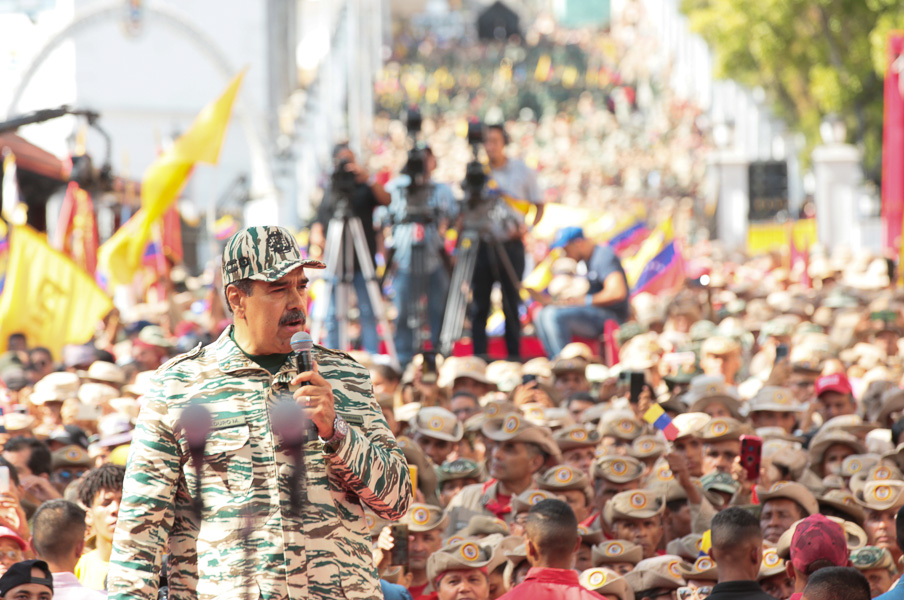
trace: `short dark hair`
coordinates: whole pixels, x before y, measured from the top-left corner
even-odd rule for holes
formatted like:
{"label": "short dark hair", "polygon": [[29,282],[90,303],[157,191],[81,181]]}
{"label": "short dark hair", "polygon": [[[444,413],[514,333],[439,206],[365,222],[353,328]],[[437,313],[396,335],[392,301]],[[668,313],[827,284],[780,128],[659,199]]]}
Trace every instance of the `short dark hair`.
{"label": "short dark hair", "polygon": [[528,538],[536,545],[539,552],[543,557],[573,555],[577,544],[578,536],[578,524],[574,513],[568,503],[558,499],[545,499],[530,507],[525,525],[525,531]]}
{"label": "short dark hair", "polygon": [[504,124],[500,123],[495,123],[486,125],[487,132],[494,130],[498,131],[502,135],[504,143],[508,144],[508,136]]}
{"label": "short dark hair", "polygon": [[871,600],[871,595],[869,583],[865,576],[857,569],[853,567],[839,567],[833,566],[821,569],[809,576],[804,594],[809,600]]}
{"label": "short dark hair", "polygon": [[38,555],[43,559],[55,562],[73,555],[75,548],[83,541],[86,528],[85,511],[75,503],[62,499],[55,499],[43,503],[36,512],[33,518],[33,545]]}
{"label": "short dark hair", "polygon": [[27,465],[32,474],[36,475],[51,474],[52,460],[52,455],[47,445],[43,442],[32,437],[20,436],[15,436],[7,441],[3,447],[3,451],[8,452],[18,452],[27,448],[31,450]]}
{"label": "short dark hair", "polygon": [[377,373],[385,379],[396,382],[401,382],[401,373],[390,365],[378,364],[371,367],[371,370]]}
{"label": "short dark hair", "polygon": [[896,524],[897,544],[900,549],[904,549],[904,507],[901,507],[898,511],[896,515]]}
{"label": "short dark hair", "polygon": [[528,452],[532,456],[540,455],[543,459],[543,461],[538,471],[543,470],[550,456],[540,445],[530,442],[523,442]]}
{"label": "short dark hair", "polygon": [[729,507],[713,517],[711,524],[712,547],[722,549],[735,544],[755,538],[762,538],[762,532],[759,520],[749,511],[739,507]]}
{"label": "short dark hair", "polygon": [[904,432],[904,418],[902,418],[897,421],[891,426],[892,441],[894,445],[900,444],[900,437]]}
{"label": "short dark hair", "polygon": [[0,467],[7,467],[9,471],[10,481],[16,486],[20,486],[20,481],[17,469],[14,465],[0,455]]}
{"label": "short dark hair", "polygon": [[108,463],[87,472],[79,484],[78,493],[78,498],[82,505],[86,507],[91,507],[97,495],[105,491],[109,491],[122,493],[125,471],[124,467]]}
{"label": "short dark hair", "polygon": [[253,289],[253,280],[249,278],[243,278],[235,281],[227,285],[224,289],[224,296],[227,308],[230,314],[234,312],[229,300],[227,292],[229,286],[234,286],[245,295],[248,296],[252,295]]}

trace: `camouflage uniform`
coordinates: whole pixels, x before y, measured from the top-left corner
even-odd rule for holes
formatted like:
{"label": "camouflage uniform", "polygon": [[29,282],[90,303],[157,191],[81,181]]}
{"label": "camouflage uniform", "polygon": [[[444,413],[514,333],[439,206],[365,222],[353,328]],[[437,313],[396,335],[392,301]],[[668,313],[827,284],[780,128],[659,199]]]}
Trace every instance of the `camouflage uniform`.
{"label": "camouflage uniform", "polygon": [[[381,598],[379,580],[372,561],[370,535],[364,513],[364,505],[380,517],[396,520],[405,513],[412,494],[405,461],[374,400],[368,371],[345,354],[315,346],[313,353],[320,373],[333,387],[336,413],[349,424],[349,432],[332,453],[312,434],[305,446],[305,502],[299,518],[289,511],[289,480],[293,470],[291,457],[277,442],[269,416],[273,402],[292,395],[288,383],[297,373],[289,358],[274,376],[249,359],[230,337],[231,327],[215,343],[174,359],[158,369],[134,434],[108,578],[108,589],[111,600],[156,599],[161,556],[169,551],[169,591],[172,599],[259,598],[265,599],[350,598]],[[191,506],[198,474],[189,458],[186,440],[176,427],[182,410],[197,401],[212,414],[213,426],[207,443],[201,481],[204,508],[200,520]]]}

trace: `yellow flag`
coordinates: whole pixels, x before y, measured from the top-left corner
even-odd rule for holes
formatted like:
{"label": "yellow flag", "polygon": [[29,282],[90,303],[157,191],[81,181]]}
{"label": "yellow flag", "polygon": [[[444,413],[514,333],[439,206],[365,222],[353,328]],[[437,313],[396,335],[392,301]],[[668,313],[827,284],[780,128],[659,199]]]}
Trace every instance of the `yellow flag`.
{"label": "yellow flag", "polygon": [[141,264],[142,257],[149,240],[154,223],[160,219],[178,197],[197,161],[216,165],[231,113],[233,104],[245,73],[244,69],[230,83],[220,97],[201,111],[189,129],[175,141],[172,147],[158,157],[144,173],[141,190],[141,209],[106,242],[98,250],[98,266],[107,275],[111,285],[128,285]]}
{"label": "yellow flag", "polygon": [[59,359],[63,345],[85,343],[93,337],[97,323],[113,308],[112,301],[87,273],[79,267],[67,256],[51,247],[43,235],[23,224],[12,228],[10,256],[3,293],[0,297],[0,346],[5,349],[9,334],[24,333],[30,346],[45,346]]}

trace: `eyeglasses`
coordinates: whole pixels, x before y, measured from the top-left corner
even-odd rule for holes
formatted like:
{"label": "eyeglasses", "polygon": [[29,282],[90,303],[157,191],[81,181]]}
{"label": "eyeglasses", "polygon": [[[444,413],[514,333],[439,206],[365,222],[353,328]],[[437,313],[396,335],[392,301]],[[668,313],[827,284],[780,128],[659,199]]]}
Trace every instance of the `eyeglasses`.
{"label": "eyeglasses", "polygon": [[710,586],[699,587],[689,586],[683,587],[677,589],[678,600],[703,600],[709,596],[712,592],[712,587]]}
{"label": "eyeglasses", "polygon": [[22,560],[22,553],[17,550],[10,550],[4,552],[0,551],[0,559],[7,559],[11,560],[15,562]]}

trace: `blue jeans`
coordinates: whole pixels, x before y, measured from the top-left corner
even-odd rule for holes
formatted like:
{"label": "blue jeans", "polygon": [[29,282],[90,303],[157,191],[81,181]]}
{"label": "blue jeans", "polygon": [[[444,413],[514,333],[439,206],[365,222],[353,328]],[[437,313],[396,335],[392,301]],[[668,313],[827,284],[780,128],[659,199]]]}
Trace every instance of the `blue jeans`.
{"label": "blue jeans", "polygon": [[[409,327],[408,320],[415,309],[411,296],[413,292],[412,288],[415,284],[411,272],[406,270],[399,270],[393,278],[393,285],[395,292],[395,303],[398,310],[398,319],[396,323],[395,343],[400,363],[404,365],[410,362],[415,352],[422,350],[414,347],[415,331]],[[425,277],[425,288],[427,300],[426,315],[430,330],[430,337],[434,350],[438,349],[440,335],[449,287],[449,275],[444,267],[439,267]]]}
{"label": "blue jeans", "polygon": [[584,306],[567,307],[563,306],[546,306],[537,314],[534,323],[537,334],[549,357],[557,356],[564,346],[571,342],[573,336],[592,338],[598,337],[604,333],[605,323],[610,320],[621,321],[614,312],[604,307]]}
{"label": "blue jeans", "polygon": [[[361,332],[361,344],[364,350],[372,354],[377,354],[379,349],[379,338],[377,334],[377,325],[374,311],[367,292],[366,280],[360,271],[355,271],[353,282],[359,313],[359,321]],[[346,351],[346,348],[339,348],[339,330],[336,312],[335,294],[336,286],[334,289],[333,296],[330,300],[326,320],[326,347]],[[342,315],[342,319],[348,319],[348,315]],[[334,282],[334,287],[339,283]]]}

